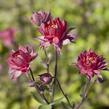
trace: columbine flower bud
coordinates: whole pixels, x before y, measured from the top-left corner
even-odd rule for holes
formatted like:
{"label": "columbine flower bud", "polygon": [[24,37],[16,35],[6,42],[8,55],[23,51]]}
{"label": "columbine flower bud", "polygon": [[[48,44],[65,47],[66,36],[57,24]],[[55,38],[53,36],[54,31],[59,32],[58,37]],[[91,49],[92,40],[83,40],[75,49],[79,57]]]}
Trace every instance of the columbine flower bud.
{"label": "columbine flower bud", "polygon": [[96,74],[99,78],[100,76],[100,70],[104,70],[106,68],[107,64],[105,61],[105,59],[101,56],[97,55],[94,51],[90,50],[88,51],[84,51],[83,54],[82,52],[78,58],[77,62],[77,66],[80,70],[80,73],[87,76],[89,78],[87,79],[92,79],[92,76],[93,78]]}
{"label": "columbine flower bud", "polygon": [[50,73],[45,73],[40,75],[38,76],[40,76],[40,80],[45,84],[50,84],[52,80],[52,77]]}
{"label": "columbine flower bud", "polygon": [[101,84],[102,83],[105,81],[103,77],[100,75],[98,76],[98,80]]}
{"label": "columbine flower bud", "polygon": [[52,18],[50,13],[48,12],[49,13],[41,11],[40,11],[38,12],[34,12],[31,18],[32,25],[33,24],[35,24],[39,26],[43,23],[46,23],[47,22]]}

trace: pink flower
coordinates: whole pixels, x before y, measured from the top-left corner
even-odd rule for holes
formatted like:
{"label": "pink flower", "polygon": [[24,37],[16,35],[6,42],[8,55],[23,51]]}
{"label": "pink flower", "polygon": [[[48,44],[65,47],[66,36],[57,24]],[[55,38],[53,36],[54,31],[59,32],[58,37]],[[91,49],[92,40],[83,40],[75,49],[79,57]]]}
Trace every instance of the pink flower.
{"label": "pink flower", "polygon": [[80,70],[80,73],[87,76],[89,79],[93,79],[91,78],[95,76],[94,75],[100,76],[100,70],[101,70],[105,69],[107,64],[106,65],[105,59],[101,56],[97,55],[94,51],[90,50],[88,51],[86,51],[82,52],[78,58],[77,62],[77,66]]}
{"label": "pink flower", "polygon": [[62,44],[63,45],[65,41],[74,41],[75,39],[75,35],[70,33],[70,30],[68,28],[67,22],[63,20],[62,20],[59,18],[55,18],[53,21],[53,19],[46,23],[41,24],[40,29],[41,35],[42,33],[42,38],[40,38],[41,40],[41,45],[44,46],[50,46],[48,45],[52,44],[58,49],[62,48]]}
{"label": "pink flower", "polygon": [[8,28],[8,29],[1,31],[0,32],[0,38],[3,42],[6,47],[8,47],[12,45],[14,41],[14,38],[16,31],[14,28]]}
{"label": "pink flower", "polygon": [[34,12],[31,18],[32,25],[33,24],[35,24],[39,26],[43,23],[46,23],[47,22],[52,18],[50,13],[49,12],[47,13],[48,12],[39,11],[38,12]]}
{"label": "pink flower", "polygon": [[27,74],[30,68],[30,62],[36,58],[37,56],[37,54],[36,54],[31,46],[27,46],[25,47],[18,47],[20,48],[16,51],[11,51],[8,61],[9,67],[9,74],[11,78],[11,79],[16,80],[19,76],[23,74]]}

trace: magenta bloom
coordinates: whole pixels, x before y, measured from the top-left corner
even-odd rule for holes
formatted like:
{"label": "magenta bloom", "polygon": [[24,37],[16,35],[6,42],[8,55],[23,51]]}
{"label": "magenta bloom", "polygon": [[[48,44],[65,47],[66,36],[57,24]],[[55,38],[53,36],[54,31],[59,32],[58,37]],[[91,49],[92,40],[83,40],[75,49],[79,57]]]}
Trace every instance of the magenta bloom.
{"label": "magenta bloom", "polygon": [[51,44],[52,44],[59,49],[62,48],[62,44],[63,45],[65,41],[74,41],[75,37],[75,36],[74,34],[70,34],[70,30],[68,28],[67,22],[63,20],[62,20],[59,18],[55,18],[53,21],[53,19],[46,23],[41,24],[40,29],[40,31],[42,35],[41,41],[42,40],[41,42],[42,46],[47,46]]}
{"label": "magenta bloom", "polygon": [[46,23],[47,22],[52,18],[50,13],[49,12],[47,13],[48,12],[39,11],[38,12],[34,12],[31,18],[32,25],[33,24],[35,24],[39,26],[43,23]]}
{"label": "magenta bloom", "polygon": [[101,70],[105,69],[107,64],[106,65],[105,59],[101,56],[97,55],[94,51],[90,50],[88,51],[84,51],[83,54],[82,52],[78,58],[77,62],[77,66],[80,70],[80,73],[87,76],[89,79],[93,79],[91,78],[95,76],[93,75],[100,75],[100,70]]}
{"label": "magenta bloom", "polygon": [[1,31],[0,32],[0,38],[3,42],[6,47],[8,47],[12,45],[14,41],[15,33],[16,35],[16,30],[13,28],[8,28],[8,29]]}
{"label": "magenta bloom", "polygon": [[9,67],[9,74],[11,78],[11,79],[16,80],[19,76],[23,74],[27,74],[30,68],[30,62],[36,58],[37,54],[36,54],[31,46],[28,46],[24,47],[18,47],[20,48],[16,51],[11,51],[8,61]]}

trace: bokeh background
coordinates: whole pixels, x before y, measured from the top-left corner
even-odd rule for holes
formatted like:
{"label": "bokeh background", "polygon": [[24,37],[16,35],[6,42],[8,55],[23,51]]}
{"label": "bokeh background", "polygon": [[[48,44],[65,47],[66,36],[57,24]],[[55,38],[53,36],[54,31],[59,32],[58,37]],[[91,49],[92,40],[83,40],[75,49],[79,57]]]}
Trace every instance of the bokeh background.
{"label": "bokeh background", "polygon": [[[43,61],[45,58],[43,50],[39,48],[39,42],[35,38],[39,35],[37,28],[31,24],[30,19],[32,12],[39,11],[39,10],[50,11],[54,17],[59,17],[63,19],[67,20],[70,26],[75,26],[79,37],[78,38],[75,44],[71,44],[64,46],[59,60],[59,78],[61,82],[62,87],[69,97],[71,102],[79,102],[81,98],[80,94],[82,86],[85,84],[84,77],[80,76],[77,69],[71,64],[77,61],[76,60],[78,56],[81,51],[90,49],[91,48],[100,54],[102,54],[106,59],[109,63],[109,0],[0,0],[0,32],[8,28],[16,28],[15,43],[11,46],[6,46],[0,38],[0,109],[38,109],[40,103],[36,101],[31,95],[31,92],[35,92],[34,88],[29,87],[27,79],[22,76],[18,82],[11,81],[8,75],[8,71],[7,58],[11,49],[15,49],[17,44],[20,45],[28,44],[32,44],[35,46],[36,50],[39,54],[39,56],[32,64],[32,68],[37,79],[37,75],[46,72]],[[105,81],[101,85],[100,83],[96,83],[89,95],[87,100],[81,108],[82,109],[109,109],[109,72],[103,71],[102,74]],[[50,69],[53,74],[54,70],[54,53],[51,48],[47,49],[52,61],[50,65],[51,69]],[[68,109],[65,106],[66,100],[63,100],[64,103],[57,103],[55,109]],[[61,98],[63,97],[59,90],[56,92],[56,98]]]}

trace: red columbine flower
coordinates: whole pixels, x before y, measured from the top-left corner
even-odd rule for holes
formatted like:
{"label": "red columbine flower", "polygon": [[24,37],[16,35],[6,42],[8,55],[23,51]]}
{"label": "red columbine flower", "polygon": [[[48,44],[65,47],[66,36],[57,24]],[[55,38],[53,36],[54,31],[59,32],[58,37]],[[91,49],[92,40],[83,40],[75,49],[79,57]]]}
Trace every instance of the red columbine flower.
{"label": "red columbine flower", "polygon": [[16,35],[16,30],[13,28],[8,28],[8,29],[1,31],[0,32],[0,39],[3,41],[4,45],[8,47],[12,45],[14,41],[15,33]]}
{"label": "red columbine flower", "polygon": [[43,35],[41,40],[42,40],[41,44],[43,45],[41,46],[47,46],[50,44],[56,45],[54,46],[58,48],[59,49],[63,47],[61,46],[65,43],[63,42],[67,40],[72,41],[74,41],[75,37],[75,35],[70,33],[70,30],[68,28],[67,22],[63,20],[60,19],[60,18],[57,18],[53,19],[46,23],[42,23],[40,27],[40,31],[42,35]]}
{"label": "red columbine flower", "polygon": [[99,77],[100,73],[100,70],[102,70],[106,68],[106,64],[105,59],[101,56],[97,55],[94,51],[90,50],[89,51],[85,51],[79,55],[81,56],[78,57],[77,64],[78,68],[80,69],[80,73],[87,76],[89,79],[93,79],[91,78],[95,76],[93,75],[98,75]]}
{"label": "red columbine flower", "polygon": [[49,12],[47,13],[48,12],[39,11],[38,12],[34,12],[31,18],[31,22],[34,24],[38,25],[39,27],[42,23],[46,23],[47,22],[52,18],[50,13]]}
{"label": "red columbine flower", "polygon": [[20,48],[16,51],[11,51],[8,61],[9,67],[9,74],[11,78],[11,79],[16,80],[19,76],[23,74],[27,74],[30,68],[30,62],[34,59],[36,58],[37,54],[36,54],[31,46],[27,46],[25,47],[18,47]]}

